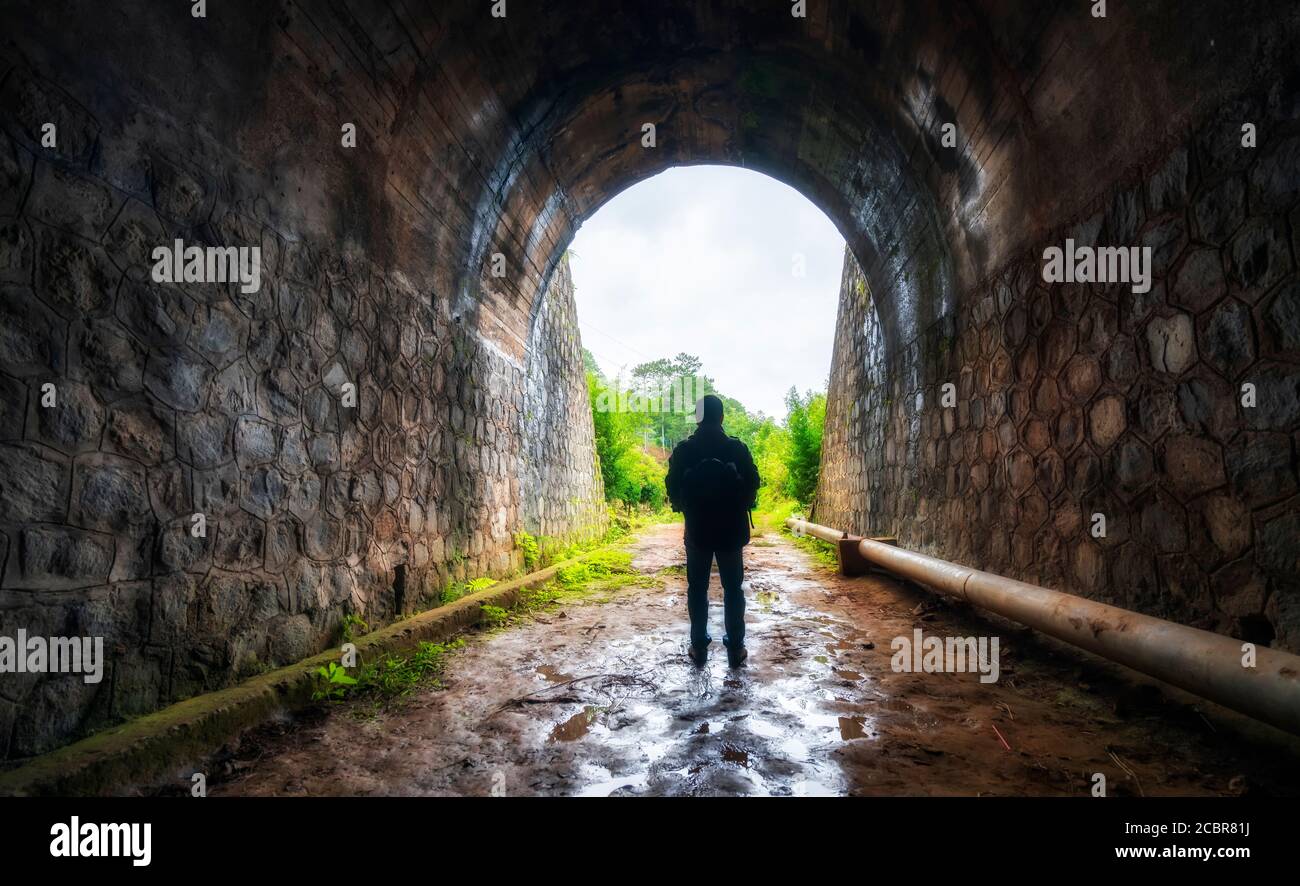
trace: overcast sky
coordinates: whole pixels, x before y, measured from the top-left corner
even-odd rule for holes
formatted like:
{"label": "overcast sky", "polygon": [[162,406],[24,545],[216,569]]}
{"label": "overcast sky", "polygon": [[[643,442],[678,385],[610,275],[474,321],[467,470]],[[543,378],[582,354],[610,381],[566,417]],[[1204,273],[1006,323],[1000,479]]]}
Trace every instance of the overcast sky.
{"label": "overcast sky", "polygon": [[[676,167],[623,191],[586,221],[571,246],[570,257],[583,344],[611,377],[622,367],[627,378],[636,364],[683,351],[699,356],[718,389],[754,410],[783,419],[785,392],[792,386],[824,390],[830,365],[844,240],[825,215],[795,190],[761,174],[733,167]],[[804,256],[804,277],[795,275],[795,254]]]}

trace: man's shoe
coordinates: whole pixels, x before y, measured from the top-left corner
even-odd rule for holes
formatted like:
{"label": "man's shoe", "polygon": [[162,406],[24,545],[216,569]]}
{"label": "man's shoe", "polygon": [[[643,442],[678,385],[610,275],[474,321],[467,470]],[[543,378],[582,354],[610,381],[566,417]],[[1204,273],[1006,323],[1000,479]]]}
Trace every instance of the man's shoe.
{"label": "man's shoe", "polygon": [[728,657],[730,666],[734,668],[739,666],[744,663],[748,655],[747,648],[742,646],[737,649],[728,649]]}
{"label": "man's shoe", "polygon": [[707,646],[696,646],[691,643],[688,647],[688,655],[693,663],[697,666],[703,666],[707,661]]}

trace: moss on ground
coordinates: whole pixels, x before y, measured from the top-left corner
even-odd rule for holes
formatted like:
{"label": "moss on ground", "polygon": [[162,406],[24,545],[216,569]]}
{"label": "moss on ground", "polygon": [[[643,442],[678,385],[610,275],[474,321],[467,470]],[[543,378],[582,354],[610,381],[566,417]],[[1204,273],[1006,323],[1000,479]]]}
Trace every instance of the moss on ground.
{"label": "moss on ground", "polygon": [[[476,628],[484,634],[494,634],[531,620],[535,615],[566,604],[608,602],[617,591],[630,586],[657,586],[660,580],[640,573],[631,566],[632,553],[621,546],[605,544],[559,566],[548,580],[521,588],[512,606],[486,602],[480,604]],[[353,671],[355,683],[330,686],[328,673],[323,669],[318,672],[318,700],[333,702],[354,702],[350,713],[361,718],[373,717],[382,709],[399,703],[418,689],[437,689],[450,657],[466,645],[466,638],[462,637],[447,643],[422,642],[410,653],[387,653],[375,661],[362,663]],[[497,585],[493,579],[477,579],[453,585],[443,597],[446,603]]]}
{"label": "moss on ground", "polygon": [[836,546],[810,535],[797,535],[785,528],[782,533],[787,536],[796,547],[811,555],[817,566],[832,570],[839,570],[838,554]]}

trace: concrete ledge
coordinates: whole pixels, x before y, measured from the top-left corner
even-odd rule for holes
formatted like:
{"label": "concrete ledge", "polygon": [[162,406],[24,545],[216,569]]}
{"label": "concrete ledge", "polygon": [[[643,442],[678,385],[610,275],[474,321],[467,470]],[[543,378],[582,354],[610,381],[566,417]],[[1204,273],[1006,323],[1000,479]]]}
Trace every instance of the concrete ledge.
{"label": "concrete ledge", "polygon": [[[339,650],[331,650],[247,680],[229,688],[196,696],[35,758],[20,767],[0,775],[0,796],[33,796],[106,795],[128,785],[152,783],[213,752],[243,730],[264,723],[282,711],[299,709],[310,704],[316,681],[316,669],[339,658]],[[558,570],[582,560],[580,556],[494,586],[438,608],[428,610],[354,640],[362,662],[381,655],[412,650],[421,642],[438,642],[480,622],[484,604],[510,608],[518,602],[522,590],[550,579]]]}
{"label": "concrete ledge", "polygon": [[[858,546],[863,537],[849,534],[845,535],[832,543],[817,535],[811,535],[835,546],[841,575],[848,577],[858,577],[869,573],[882,571],[863,556]],[[897,546],[897,538],[892,536],[883,536],[879,537],[869,537],[871,540]]]}

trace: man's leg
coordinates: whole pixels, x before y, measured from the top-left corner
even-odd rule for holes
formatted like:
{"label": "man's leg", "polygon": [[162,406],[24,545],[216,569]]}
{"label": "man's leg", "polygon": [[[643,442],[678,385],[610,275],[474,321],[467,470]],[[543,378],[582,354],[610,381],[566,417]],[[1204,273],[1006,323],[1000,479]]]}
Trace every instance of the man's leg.
{"label": "man's leg", "polygon": [[717,551],[716,555],[720,577],[724,593],[725,632],[724,643],[732,652],[744,648],[745,640],[743,577],[743,548],[732,551]]}
{"label": "man's leg", "polygon": [[708,589],[713,558],[713,551],[687,546],[686,550],[687,564],[686,570],[687,580],[687,605],[690,622],[690,635],[692,647],[703,650],[711,641],[708,631]]}

